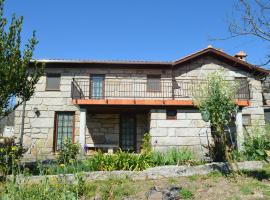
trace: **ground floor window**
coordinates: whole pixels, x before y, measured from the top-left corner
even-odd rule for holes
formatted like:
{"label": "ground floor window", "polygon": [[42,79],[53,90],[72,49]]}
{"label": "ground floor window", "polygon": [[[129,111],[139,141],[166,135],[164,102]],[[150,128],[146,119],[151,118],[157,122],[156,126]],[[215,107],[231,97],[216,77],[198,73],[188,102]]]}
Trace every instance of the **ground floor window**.
{"label": "ground floor window", "polygon": [[66,139],[71,140],[73,141],[74,131],[74,112],[57,112],[56,111],[55,116],[54,139],[54,150],[57,151],[60,149],[63,143]]}
{"label": "ground floor window", "polygon": [[120,148],[124,151],[136,151],[136,119],[135,115],[121,115],[120,124]]}

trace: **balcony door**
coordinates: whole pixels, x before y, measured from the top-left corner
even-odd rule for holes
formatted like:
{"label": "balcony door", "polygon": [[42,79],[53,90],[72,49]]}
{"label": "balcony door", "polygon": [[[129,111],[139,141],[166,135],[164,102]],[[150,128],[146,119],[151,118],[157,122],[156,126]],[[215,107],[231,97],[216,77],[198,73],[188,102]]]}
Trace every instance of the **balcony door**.
{"label": "balcony door", "polygon": [[105,75],[96,74],[92,74],[90,80],[91,78],[90,91],[91,91],[90,98],[93,99],[103,99],[104,97],[105,86],[104,88],[105,81]]}
{"label": "balcony door", "polygon": [[132,151],[130,152],[136,151],[136,116],[134,115],[122,114],[120,120],[120,148],[124,151]]}

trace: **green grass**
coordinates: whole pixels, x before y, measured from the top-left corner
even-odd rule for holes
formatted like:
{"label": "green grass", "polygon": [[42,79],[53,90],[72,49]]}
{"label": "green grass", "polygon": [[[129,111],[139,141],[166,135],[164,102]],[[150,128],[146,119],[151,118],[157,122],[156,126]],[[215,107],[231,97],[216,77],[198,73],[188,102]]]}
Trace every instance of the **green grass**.
{"label": "green grass", "polygon": [[134,186],[134,182],[132,180],[125,178],[121,179],[111,178],[107,180],[101,181],[86,182],[81,180],[80,182],[75,181],[72,185],[64,177],[63,179],[59,178],[52,180],[45,179],[38,183],[26,182],[14,184],[12,181],[8,181],[6,184],[0,185],[0,195],[3,199],[10,200],[47,200],[70,199],[87,199],[95,197],[97,195],[104,199],[109,199],[120,200],[131,195],[135,194],[136,190],[136,186]]}
{"label": "green grass", "polygon": [[96,183],[99,188],[99,190],[101,194],[102,199],[109,199],[120,200],[126,197],[133,195],[136,192],[135,187],[132,186],[134,182],[128,179],[109,179],[100,183]]}
{"label": "green grass", "polygon": [[[224,194],[224,198],[239,200],[240,199],[249,199],[254,194],[262,195],[262,198],[266,199],[270,199],[270,187],[269,180],[267,178],[269,171],[269,165],[266,165],[263,170],[256,171],[256,175],[261,174],[265,176],[258,177],[253,174],[248,174],[229,176],[216,172],[205,175],[196,175],[188,177],[177,177],[154,180],[139,180],[135,181],[128,178],[121,178],[111,177],[110,179],[99,181],[87,181],[83,179],[83,174],[78,173],[76,181],[71,184],[69,182],[64,176],[58,176],[49,180],[44,179],[39,182],[31,182],[27,179],[23,182],[15,184],[11,181],[7,181],[6,183],[0,183],[0,198],[8,200],[40,200],[73,199],[91,199],[96,196],[102,199],[111,199],[118,200],[126,198],[133,199],[144,199],[146,194],[152,186],[156,186],[162,189],[167,187],[170,184],[183,188],[178,195],[183,199],[205,199],[210,195],[215,196],[216,200],[220,198],[216,194]],[[224,191],[223,185],[226,185],[226,191]],[[228,191],[232,191],[232,193],[228,193]],[[260,180],[263,177],[263,181]]]}
{"label": "green grass", "polygon": [[190,199],[194,197],[194,194],[189,190],[185,188],[182,188],[179,193],[180,193],[181,198],[184,199]]}
{"label": "green grass", "polygon": [[196,181],[202,176],[196,175],[191,175],[193,176],[189,176],[188,179],[192,181]]}
{"label": "green grass", "polygon": [[250,185],[244,185],[240,187],[240,189],[241,193],[245,195],[249,195],[253,194],[253,189],[254,188],[250,187]]}

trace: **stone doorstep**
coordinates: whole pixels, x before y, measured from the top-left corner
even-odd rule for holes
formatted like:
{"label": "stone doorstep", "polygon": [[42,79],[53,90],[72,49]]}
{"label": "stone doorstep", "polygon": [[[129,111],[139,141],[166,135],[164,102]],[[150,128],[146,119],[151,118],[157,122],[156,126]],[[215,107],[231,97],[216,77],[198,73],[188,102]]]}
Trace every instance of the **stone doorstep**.
{"label": "stone doorstep", "polygon": [[[216,162],[195,166],[189,166],[185,165],[179,166],[172,165],[166,166],[161,166],[147,169],[143,171],[103,171],[85,172],[84,177],[86,181],[101,180],[105,180],[109,178],[129,178],[133,180],[142,180],[153,179],[151,180],[165,178],[188,176],[197,175],[203,175],[208,174],[212,172],[220,172],[227,173],[229,169],[227,163]],[[239,169],[244,170],[257,170],[262,169],[264,162],[260,161],[247,161],[243,162],[238,162]],[[72,183],[74,180],[74,174],[67,174],[65,175],[50,175],[46,176],[51,180],[55,180],[59,176],[65,176],[68,182]],[[31,176],[26,179],[31,181],[36,182],[43,180],[45,176]],[[21,174],[19,177],[20,180],[25,179]],[[13,178],[10,175],[9,178]]]}

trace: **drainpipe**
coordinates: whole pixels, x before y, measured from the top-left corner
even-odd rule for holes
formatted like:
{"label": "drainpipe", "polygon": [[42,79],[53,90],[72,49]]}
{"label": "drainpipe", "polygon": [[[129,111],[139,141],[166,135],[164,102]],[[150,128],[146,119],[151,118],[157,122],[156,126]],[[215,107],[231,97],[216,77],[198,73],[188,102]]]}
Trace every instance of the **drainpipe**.
{"label": "drainpipe", "polygon": [[23,144],[24,127],[25,119],[25,115],[26,101],[24,101],[23,104],[22,116],[21,123],[20,137],[20,141],[19,142],[21,148]]}

